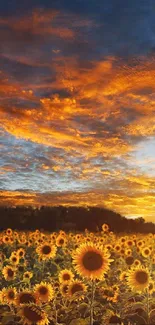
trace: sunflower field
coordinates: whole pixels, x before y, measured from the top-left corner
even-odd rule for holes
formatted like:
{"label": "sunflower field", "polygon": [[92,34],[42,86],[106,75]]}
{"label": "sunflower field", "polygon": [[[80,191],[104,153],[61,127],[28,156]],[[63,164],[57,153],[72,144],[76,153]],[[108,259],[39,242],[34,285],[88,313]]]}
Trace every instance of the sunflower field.
{"label": "sunflower field", "polygon": [[134,325],[155,324],[155,234],[116,234],[111,232],[107,224],[103,224],[100,232],[94,233],[90,232],[86,229],[84,233],[65,232],[61,230],[57,232],[47,233],[39,230],[31,231],[16,231],[9,228],[0,233],[0,325],[15,325],[19,324],[28,325],[84,325],[129,324]]}

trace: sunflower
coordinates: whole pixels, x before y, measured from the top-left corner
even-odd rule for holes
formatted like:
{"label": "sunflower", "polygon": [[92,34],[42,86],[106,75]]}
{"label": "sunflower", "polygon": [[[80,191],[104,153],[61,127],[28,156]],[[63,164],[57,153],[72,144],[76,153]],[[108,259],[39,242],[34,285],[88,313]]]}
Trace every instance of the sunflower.
{"label": "sunflower", "polygon": [[74,276],[74,274],[72,273],[73,272],[67,269],[63,269],[65,270],[61,270],[59,274],[59,282],[61,283],[65,282],[69,282],[73,280]]}
{"label": "sunflower", "polygon": [[138,266],[141,265],[141,261],[137,259],[135,259],[133,264],[134,266]]}
{"label": "sunflower", "polygon": [[27,240],[25,235],[22,235],[22,236],[18,238],[18,243],[25,245],[23,244],[25,244]]}
{"label": "sunflower", "polygon": [[109,226],[107,224],[103,224],[102,226],[102,230],[105,232],[108,232],[109,230]]}
{"label": "sunflower", "polygon": [[19,257],[14,254],[12,255],[11,255],[9,259],[11,263],[11,264],[16,265],[20,264],[19,263]]}
{"label": "sunflower", "polygon": [[121,243],[125,243],[127,239],[125,235],[124,237],[120,237],[120,241]]}
{"label": "sunflower", "polygon": [[110,263],[114,260],[110,259],[110,255],[108,251],[101,249],[93,244],[91,242],[90,244],[84,243],[78,248],[77,249],[73,255],[73,264],[78,274],[85,277],[93,280],[94,279],[103,279],[104,274],[108,271],[110,264]]}
{"label": "sunflower", "polygon": [[52,285],[50,283],[42,282],[40,284],[36,284],[34,288],[34,291],[37,296],[41,302],[48,302],[52,300],[54,296],[54,291]]}
{"label": "sunflower", "polygon": [[108,301],[114,302],[114,303],[118,301],[118,293],[115,289],[114,291],[113,288],[107,287],[109,288],[104,288],[100,290],[101,293],[103,298],[104,298]]}
{"label": "sunflower", "polygon": [[78,233],[78,234],[75,235],[76,241],[78,241],[78,242],[82,240],[83,236],[83,235]]}
{"label": "sunflower", "polygon": [[60,285],[60,292],[62,296],[67,297],[68,293],[68,291],[69,283],[67,282],[63,283]]}
{"label": "sunflower", "polygon": [[150,280],[148,287],[148,291],[151,295],[153,293],[155,288],[154,285],[154,281],[152,280]]}
{"label": "sunflower", "polygon": [[85,293],[87,288],[86,286],[83,282],[79,280],[76,280],[74,281],[70,283],[69,282],[68,291],[67,289],[68,296],[72,297],[76,296],[77,298],[81,298],[85,297],[83,295],[84,291]]}
{"label": "sunflower", "polygon": [[56,244],[58,247],[62,247],[66,245],[67,241],[66,237],[63,235],[58,235],[58,237],[56,239]]}
{"label": "sunflower", "polygon": [[2,242],[7,245],[8,244],[9,246],[10,242],[10,237],[8,235],[4,235],[2,238]]}
{"label": "sunflower", "polygon": [[33,277],[33,273],[29,271],[25,271],[27,272],[24,272],[23,277],[23,281],[25,282],[29,282],[32,277]]}
{"label": "sunflower", "polygon": [[126,257],[127,256],[131,256],[132,254],[132,250],[130,249],[126,249],[125,252]]}
{"label": "sunflower", "polygon": [[18,306],[24,304],[32,303],[36,303],[37,301],[37,299],[35,295],[32,291],[26,290],[24,290],[20,292],[16,295],[15,304]]}
{"label": "sunflower", "polygon": [[149,284],[150,277],[148,269],[143,267],[144,266],[139,266],[136,268],[134,268],[129,271],[128,270],[127,282],[131,289],[135,290],[136,291],[141,292],[147,288]]}
{"label": "sunflower", "polygon": [[127,278],[127,273],[128,272],[125,271],[121,272],[121,273],[119,277],[120,281],[125,281]]}
{"label": "sunflower", "polygon": [[19,248],[17,251],[17,256],[18,254],[19,258],[23,258],[25,255],[25,250],[23,248]]}
{"label": "sunflower", "polygon": [[3,277],[4,275],[5,280],[9,281],[14,280],[16,273],[13,267],[12,266],[8,266],[8,265],[4,267],[2,271]]}
{"label": "sunflower", "polygon": [[15,302],[15,298],[17,293],[16,288],[12,287],[8,288],[3,288],[1,292],[1,301],[3,301],[3,304],[14,304]]}
{"label": "sunflower", "polygon": [[120,244],[116,244],[114,247],[114,251],[116,252],[120,252],[121,249],[121,245]]}
{"label": "sunflower", "polygon": [[151,251],[149,247],[143,247],[141,251],[142,256],[146,258],[150,256],[151,255]]}
{"label": "sunflower", "polygon": [[130,247],[131,247],[135,244],[133,240],[130,239],[126,241],[126,245]]}
{"label": "sunflower", "polygon": [[137,245],[139,248],[144,246],[145,242],[143,240],[139,240],[137,243]]}
{"label": "sunflower", "polygon": [[19,309],[18,314],[22,319],[23,325],[34,325],[32,324],[39,325],[48,325],[49,323],[47,316],[47,314],[42,310],[40,306],[33,304],[25,304]]}
{"label": "sunflower", "polygon": [[60,230],[59,233],[60,235],[66,237],[66,232],[62,230]]}
{"label": "sunflower", "polygon": [[[112,245],[108,244],[106,244],[105,246],[105,250],[106,249],[110,251],[113,249]],[[100,245],[101,243],[101,238],[100,240]]]}
{"label": "sunflower", "polygon": [[39,257],[43,258],[42,259],[42,260],[51,259],[49,258],[54,258],[56,254],[56,246],[54,245],[49,244],[48,242],[44,242],[43,244],[38,246],[36,250],[37,254],[38,252]]}
{"label": "sunflower", "polygon": [[6,235],[10,236],[11,234],[12,236],[13,232],[11,228],[7,228],[6,231]]}

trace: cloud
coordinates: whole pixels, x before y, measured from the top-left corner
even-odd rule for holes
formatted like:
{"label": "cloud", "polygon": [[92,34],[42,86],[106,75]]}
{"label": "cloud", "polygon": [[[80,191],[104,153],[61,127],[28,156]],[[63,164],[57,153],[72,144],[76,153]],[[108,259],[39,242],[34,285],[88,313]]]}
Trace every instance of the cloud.
{"label": "cloud", "polygon": [[[140,145],[147,141],[154,142],[155,128],[155,100],[154,91],[155,57],[149,51],[154,42],[150,30],[154,30],[151,12],[149,26],[148,15],[150,9],[146,6],[139,7],[132,1],[125,6],[123,1],[119,1],[121,8],[120,13],[113,1],[98,4],[91,3],[88,12],[79,10],[75,12],[76,4],[67,2],[66,7],[58,5],[47,10],[46,6],[39,9],[34,6],[32,11],[21,11],[20,15],[5,16],[0,19],[1,60],[2,64],[0,75],[0,113],[2,141],[1,146],[2,155],[1,162],[0,179],[2,194],[2,202],[9,204],[41,204],[49,204],[51,197],[49,192],[55,190],[54,202],[88,204],[100,205],[103,200],[105,205],[127,215],[139,215],[138,209],[146,217],[148,203],[149,209],[148,218],[152,218],[154,206],[150,207],[154,194],[154,178],[153,167],[149,168],[147,157],[152,161],[153,157],[151,147],[140,160]],[[103,18],[100,14],[100,6],[103,10]],[[147,41],[147,46],[143,48]]]}

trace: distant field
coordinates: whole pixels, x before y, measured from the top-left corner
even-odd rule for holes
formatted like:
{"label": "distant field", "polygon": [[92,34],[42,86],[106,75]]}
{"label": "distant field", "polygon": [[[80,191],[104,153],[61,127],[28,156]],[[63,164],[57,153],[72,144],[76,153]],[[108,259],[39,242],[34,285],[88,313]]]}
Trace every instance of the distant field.
{"label": "distant field", "polygon": [[86,229],[84,233],[65,232],[61,230],[59,232],[45,233],[37,230],[29,232],[25,231],[19,232],[9,228],[0,233],[0,325],[15,325],[19,324],[30,325],[52,325],[56,324],[71,325],[139,324],[155,324],[155,235],[130,234],[117,235],[110,231],[108,224],[103,224],[101,231],[93,234]]}

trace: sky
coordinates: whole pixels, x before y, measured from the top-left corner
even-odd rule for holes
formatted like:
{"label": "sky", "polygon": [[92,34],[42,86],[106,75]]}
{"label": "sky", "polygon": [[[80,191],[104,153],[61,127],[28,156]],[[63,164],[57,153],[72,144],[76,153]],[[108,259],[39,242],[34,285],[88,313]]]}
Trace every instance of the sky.
{"label": "sky", "polygon": [[155,0],[149,0],[52,0],[8,0],[0,2],[0,191],[0,205],[14,206],[19,205],[55,205],[102,206],[120,213],[124,216],[131,218],[143,217],[147,221],[155,221]]}

